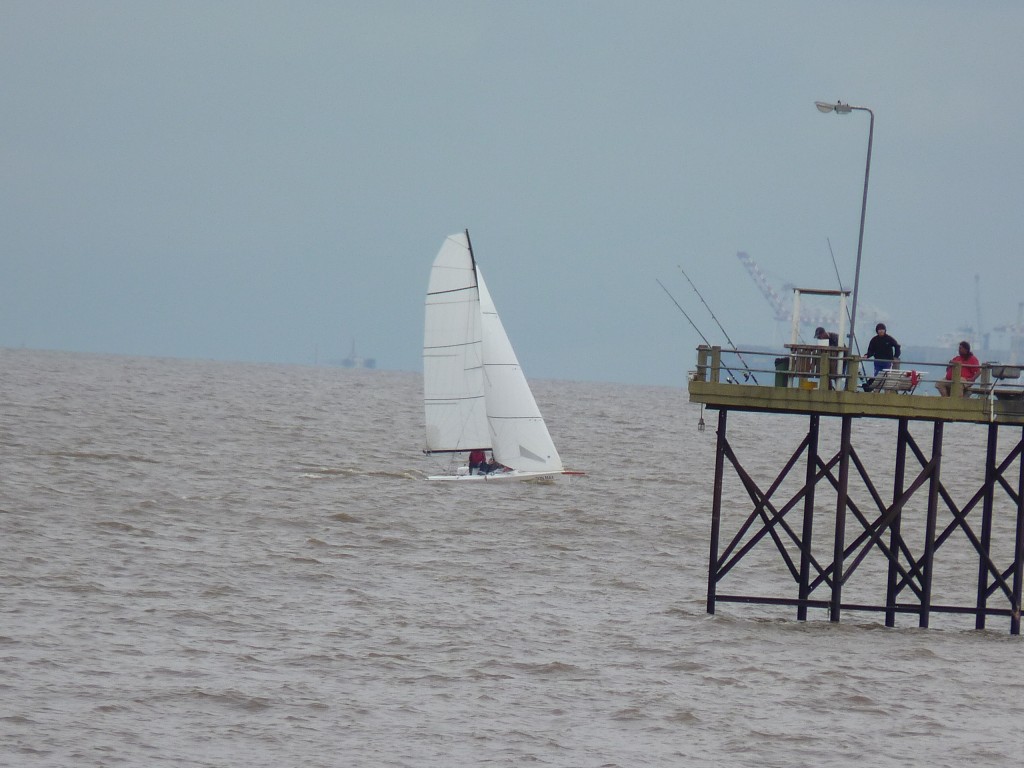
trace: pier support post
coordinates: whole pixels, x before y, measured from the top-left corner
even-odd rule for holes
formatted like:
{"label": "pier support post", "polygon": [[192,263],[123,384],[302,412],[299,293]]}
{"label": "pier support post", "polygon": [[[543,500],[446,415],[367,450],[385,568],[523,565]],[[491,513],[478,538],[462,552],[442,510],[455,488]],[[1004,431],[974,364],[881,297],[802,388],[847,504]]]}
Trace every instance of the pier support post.
{"label": "pier support post", "polygon": [[[885,623],[888,627],[895,627],[896,601],[900,575],[898,567],[901,539],[902,506],[894,512],[890,524],[890,552],[888,564],[888,572]],[[895,459],[893,489],[893,506],[898,503],[904,492],[907,444],[909,439],[909,419],[901,418],[898,422],[896,454]]]}
{"label": "pier support post", "polygon": [[810,417],[807,445],[805,484],[806,491],[804,501],[801,541],[801,558],[800,562],[798,620],[806,621],[808,610],[807,602],[810,594],[810,565],[812,554],[812,538],[816,479],[818,470],[818,445],[820,417],[814,413]]}
{"label": "pier support post", "polygon": [[998,424],[990,423],[987,429],[987,442],[985,464],[985,477],[983,489],[982,512],[982,527],[980,539],[978,581],[976,612],[976,629],[985,629],[989,579],[988,565],[990,561],[994,494],[997,470],[997,458]]}
{"label": "pier support post", "polygon": [[919,616],[919,627],[928,628],[930,619],[932,585],[939,493],[941,485],[941,459],[944,422],[936,421],[933,428],[932,453],[930,464],[930,474],[924,549],[921,565],[921,600]]}
{"label": "pier support post", "polygon": [[[1011,613],[1011,634],[1020,636],[1021,623],[1022,587],[1024,583],[1024,453],[1018,454],[1019,470],[1016,498],[1017,505],[1016,514],[1016,533],[1014,551],[1012,586]],[[1024,445],[1024,430],[1021,431],[1020,445]]]}
{"label": "pier support post", "polygon": [[727,419],[727,409],[719,409],[718,416],[715,469],[712,510],[712,525],[710,549],[707,601],[707,611],[710,615],[715,613],[716,592],[718,576],[718,549],[720,532],[724,465],[727,441],[726,437]]}
{"label": "pier support post", "polygon": [[851,416],[842,416],[839,470],[835,522],[835,532],[832,575],[832,590],[830,608],[830,621],[840,622],[842,586],[844,575],[845,534],[848,493],[849,465],[850,461],[852,420]]}

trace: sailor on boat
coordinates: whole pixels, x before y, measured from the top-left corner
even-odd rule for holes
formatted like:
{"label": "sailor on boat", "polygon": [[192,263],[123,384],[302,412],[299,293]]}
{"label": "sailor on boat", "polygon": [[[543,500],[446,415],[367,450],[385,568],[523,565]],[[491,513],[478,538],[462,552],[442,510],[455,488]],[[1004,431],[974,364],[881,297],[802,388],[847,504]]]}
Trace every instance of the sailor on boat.
{"label": "sailor on boat", "polygon": [[485,452],[481,449],[474,449],[469,453],[468,464],[469,474],[484,474],[487,463]]}
{"label": "sailor on boat", "polygon": [[492,453],[491,459],[483,467],[481,471],[482,474],[492,474],[512,471],[511,468],[498,462],[494,458]]}

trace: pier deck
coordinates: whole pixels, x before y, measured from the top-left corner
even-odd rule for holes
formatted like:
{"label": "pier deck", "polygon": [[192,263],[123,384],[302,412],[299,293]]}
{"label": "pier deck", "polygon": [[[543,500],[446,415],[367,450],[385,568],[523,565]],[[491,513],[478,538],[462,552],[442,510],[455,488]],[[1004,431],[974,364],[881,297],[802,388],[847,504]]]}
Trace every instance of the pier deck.
{"label": "pier deck", "polygon": [[732,410],[821,415],[959,422],[1015,424],[1024,426],[1024,399],[1000,399],[993,396],[939,397],[933,392],[904,394],[782,387],[703,381],[695,379],[689,382],[690,400],[714,409],[723,408]]}
{"label": "pier deck", "polygon": [[[944,376],[944,366],[922,371],[924,377],[914,392],[903,393],[858,391],[860,376],[843,374],[842,367],[848,365],[855,370],[862,360],[852,356],[839,358],[835,349],[820,348],[821,361],[813,361],[832,383],[832,389],[820,386],[823,378],[808,371],[807,355],[794,356],[791,366],[783,370],[760,370],[755,373],[761,384],[737,383],[734,373],[739,367],[728,368],[723,364],[721,348],[701,346],[698,350],[698,361],[688,383],[690,400],[714,409],[821,415],[958,422],[1015,424],[1024,426],[1024,384],[1003,384],[992,378],[991,371],[1007,367],[1000,364],[985,364],[975,384],[961,383],[958,376],[954,378],[953,393],[958,396],[966,388],[968,396],[938,397],[933,383]],[[785,380],[785,385],[765,385],[765,381]],[[749,357],[765,353],[743,352]]]}

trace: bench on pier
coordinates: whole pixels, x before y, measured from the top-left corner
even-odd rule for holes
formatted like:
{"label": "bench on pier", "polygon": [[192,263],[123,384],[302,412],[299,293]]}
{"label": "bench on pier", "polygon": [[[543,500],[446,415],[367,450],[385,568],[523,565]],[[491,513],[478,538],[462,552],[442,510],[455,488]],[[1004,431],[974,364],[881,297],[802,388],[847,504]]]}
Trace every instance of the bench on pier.
{"label": "bench on pier", "polygon": [[[976,394],[983,397],[993,396],[998,399],[1005,400],[1020,399],[1024,398],[1024,388],[1016,381],[1021,377],[1022,366],[1018,366],[994,364],[987,364],[989,376],[985,377],[983,372],[981,379],[965,386],[965,394]],[[1006,385],[1005,381],[1015,381],[1014,385]]]}
{"label": "bench on pier", "polygon": [[883,370],[865,384],[865,390],[880,393],[897,393],[912,394],[925,375],[917,370],[903,370],[891,368]]}

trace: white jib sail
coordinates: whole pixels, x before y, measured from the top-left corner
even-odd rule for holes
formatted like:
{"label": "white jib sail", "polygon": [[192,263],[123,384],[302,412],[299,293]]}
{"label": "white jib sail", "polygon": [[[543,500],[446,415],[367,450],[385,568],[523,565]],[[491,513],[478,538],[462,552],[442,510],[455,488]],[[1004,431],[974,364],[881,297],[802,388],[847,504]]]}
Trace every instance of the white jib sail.
{"label": "white jib sail", "polygon": [[426,299],[423,359],[426,427],[426,450],[431,451],[468,451],[475,448],[488,449],[492,444],[487,422],[483,379],[482,330],[479,293],[467,235],[459,233],[446,238],[432,266]]}
{"label": "white jib sail", "polygon": [[563,470],[561,461],[486,286],[477,265],[477,279],[483,327],[484,388],[486,395],[486,412],[490,430],[493,455],[498,462],[519,471],[559,473]]}

